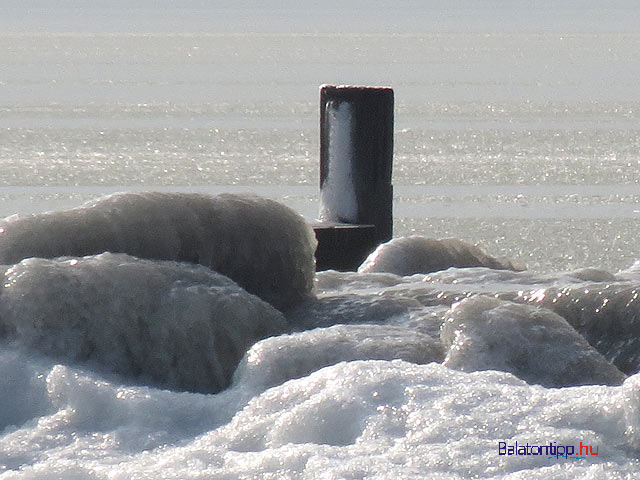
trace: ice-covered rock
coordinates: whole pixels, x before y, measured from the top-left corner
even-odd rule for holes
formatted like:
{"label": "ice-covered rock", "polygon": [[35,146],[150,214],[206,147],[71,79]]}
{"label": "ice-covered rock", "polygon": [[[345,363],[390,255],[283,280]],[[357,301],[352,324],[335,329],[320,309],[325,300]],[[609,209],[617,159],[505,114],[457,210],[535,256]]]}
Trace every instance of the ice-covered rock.
{"label": "ice-covered rock", "polygon": [[261,390],[281,384],[288,380],[306,376],[319,369],[342,362],[360,360],[393,360],[398,359],[417,364],[424,364],[432,362],[442,362],[445,350],[439,340],[417,332],[413,329],[386,325],[337,325],[332,327],[315,329],[308,331],[268,338],[257,343],[249,350],[241,362],[234,376],[237,382],[247,383]]}
{"label": "ice-covered rock", "polygon": [[248,293],[228,278],[199,265],[164,261],[142,260],[122,254],[105,253],[97,256],[53,260],[36,258],[26,259],[5,271],[0,298],[0,334],[61,361],[83,364],[105,373],[116,373],[131,381],[174,389],[204,392],[217,392],[228,386],[233,372],[247,349],[258,340],[287,331],[288,325],[281,313],[257,297]]}
{"label": "ice-covered rock", "polygon": [[451,267],[485,267],[497,269],[524,270],[523,266],[506,259],[498,259],[491,256],[478,247],[458,239],[452,238],[439,240],[418,236],[399,237],[379,246],[361,265],[357,271],[362,272],[386,272],[405,276],[420,273],[429,273],[447,269]]}
{"label": "ice-covered rock", "polygon": [[245,289],[280,309],[285,309],[300,302],[312,290],[315,271],[315,237],[312,229],[297,212],[272,200],[250,195],[223,194],[215,196],[191,193],[168,193],[148,192],[115,194],[103,197],[71,210],[24,216],[13,216],[0,221],[0,264],[13,264],[30,257],[86,256],[106,252],[123,253],[142,258],[190,262],[204,265],[231,278]]}
{"label": "ice-covered rock", "polygon": [[622,383],[626,377],[600,354],[561,317],[547,309],[508,302],[485,296],[476,296],[455,304],[447,316],[441,330],[441,340],[449,350],[443,365],[464,371],[497,370],[509,372],[528,382],[550,387],[557,387],[592,384],[618,385]]}

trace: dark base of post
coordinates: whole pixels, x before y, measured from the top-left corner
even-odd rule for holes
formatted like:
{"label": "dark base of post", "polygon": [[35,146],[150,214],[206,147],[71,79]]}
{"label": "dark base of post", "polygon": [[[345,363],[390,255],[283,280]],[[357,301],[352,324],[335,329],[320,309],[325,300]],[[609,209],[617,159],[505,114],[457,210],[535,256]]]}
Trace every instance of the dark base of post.
{"label": "dark base of post", "polygon": [[335,224],[320,223],[313,225],[318,243],[318,247],[316,251],[316,271],[322,271],[331,269],[341,271],[356,271],[359,266],[378,245],[375,226],[368,225]]}

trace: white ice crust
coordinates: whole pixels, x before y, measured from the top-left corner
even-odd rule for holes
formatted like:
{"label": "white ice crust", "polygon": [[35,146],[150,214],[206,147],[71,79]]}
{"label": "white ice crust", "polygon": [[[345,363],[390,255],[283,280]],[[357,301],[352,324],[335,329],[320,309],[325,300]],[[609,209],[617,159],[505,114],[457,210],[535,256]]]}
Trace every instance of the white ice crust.
{"label": "white ice crust", "polygon": [[348,102],[334,102],[327,103],[327,113],[329,125],[329,155],[328,173],[323,183],[321,191],[321,202],[319,220],[325,222],[334,222],[357,223],[358,219],[358,208],[353,179],[353,142],[352,138],[354,125],[353,110],[352,105]]}

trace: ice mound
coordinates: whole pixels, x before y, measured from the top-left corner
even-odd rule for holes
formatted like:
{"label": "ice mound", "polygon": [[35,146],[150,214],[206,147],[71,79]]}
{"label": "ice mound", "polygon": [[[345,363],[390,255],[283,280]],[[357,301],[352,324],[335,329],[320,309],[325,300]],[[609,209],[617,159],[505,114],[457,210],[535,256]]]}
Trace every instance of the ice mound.
{"label": "ice mound", "polygon": [[297,212],[272,200],[249,195],[222,194],[217,196],[189,193],[150,193],[122,193],[103,197],[75,209],[20,217],[14,216],[0,221],[0,264],[13,264],[30,257],[86,256],[104,252],[123,253],[142,258],[183,261],[202,264],[229,277],[247,290],[280,309],[285,309],[301,301],[312,289],[315,270],[314,254],[316,243],[313,231]]}
{"label": "ice mound", "polygon": [[[637,451],[630,451],[631,439],[626,432],[639,424],[627,402],[638,403],[627,383],[620,387],[588,386],[551,390],[529,385],[504,372],[479,372],[468,374],[447,369],[438,364],[416,365],[398,361],[358,361],[338,364],[270,389],[252,400],[227,425],[201,436],[186,445],[163,449],[134,457],[124,466],[114,466],[110,472],[114,479],[128,479],[134,470],[141,478],[271,478],[408,479],[525,478],[529,479],[610,478],[633,478],[637,473]],[[526,444],[588,445],[599,446],[599,455],[581,461],[537,455],[499,456],[499,442]]]}
{"label": "ice mound", "polygon": [[120,374],[129,380],[174,389],[202,392],[218,392],[229,384],[234,370],[247,349],[258,340],[287,331],[287,323],[281,313],[260,299],[248,293],[229,279],[202,266],[174,262],[143,260],[121,254],[106,253],[97,256],[54,260],[34,258],[24,260],[6,271],[0,296],[0,334],[55,358],[85,364],[100,371]]}
{"label": "ice mound", "polygon": [[487,254],[478,247],[454,238],[439,240],[417,236],[399,237],[379,246],[361,265],[357,271],[362,272],[385,272],[405,276],[420,273],[429,273],[447,269],[451,267],[486,267],[494,269],[523,270],[524,267],[506,259],[497,259]]}
{"label": "ice mound", "polygon": [[[45,415],[0,437],[0,475],[3,479],[98,479],[103,480],[235,478],[373,478],[377,479],[522,478],[532,479],[609,478],[636,478],[637,472],[640,377],[631,377],[618,387],[592,386],[552,389],[527,384],[508,373],[492,371],[465,373],[448,369],[438,364],[418,365],[397,361],[358,361],[336,364],[249,397],[237,398],[241,385],[216,395],[187,394],[142,387],[124,387],[99,378],[92,372],[54,364],[37,379],[46,389],[51,407]],[[499,442],[526,444],[590,445],[599,448],[599,455],[582,460],[526,455],[499,456]],[[7,392],[0,392],[3,401]]]}
{"label": "ice mound", "polygon": [[523,301],[549,308],[564,318],[595,348],[608,360],[614,364],[624,373],[631,374],[640,372],[640,286],[637,279],[626,281],[595,283],[544,288],[533,291],[523,291],[513,298],[517,301]]}
{"label": "ice mound", "polygon": [[454,305],[446,318],[441,331],[441,340],[449,349],[443,365],[468,372],[482,370],[497,370],[509,372],[526,381],[552,387],[598,384],[611,385],[621,384],[626,377],[599,353],[560,316],[547,309],[517,304],[483,296],[476,296]]}
{"label": "ice mound", "polygon": [[338,325],[331,327],[268,338],[257,343],[247,352],[234,375],[234,382],[249,384],[259,391],[281,384],[290,379],[304,377],[324,367],[347,361],[364,360],[389,360],[400,359],[411,363],[420,364],[444,361],[444,349],[440,341],[407,328],[384,325]]}

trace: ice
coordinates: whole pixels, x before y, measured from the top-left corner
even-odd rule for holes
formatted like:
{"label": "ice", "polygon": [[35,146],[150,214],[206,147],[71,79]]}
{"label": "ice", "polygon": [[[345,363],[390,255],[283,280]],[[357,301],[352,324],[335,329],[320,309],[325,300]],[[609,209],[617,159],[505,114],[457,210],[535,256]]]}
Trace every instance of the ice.
{"label": "ice", "polygon": [[12,264],[29,257],[85,256],[105,252],[124,253],[143,258],[184,261],[202,264],[231,278],[247,290],[281,309],[294,305],[306,297],[312,289],[315,270],[314,254],[316,243],[313,231],[298,213],[272,200],[249,195],[223,194],[216,196],[191,193],[165,193],[149,192],[113,194],[90,202],[81,207],[70,210],[25,216],[14,216],[0,221],[0,264]]}
{"label": "ice", "polygon": [[[0,479],[393,479],[636,479],[640,470],[640,398],[638,310],[639,266],[614,274],[637,256],[639,74],[637,2],[517,2],[429,1],[398,8],[397,2],[286,2],[280,9],[242,1],[237,8],[212,2],[140,2],[133,11],[122,2],[64,2],[66,9],[41,0],[11,3],[1,19],[3,79],[1,171],[3,215],[72,206],[94,195],[125,189],[161,188],[207,192],[261,185],[293,205],[311,205],[317,196],[317,114],[314,94],[320,81],[393,83],[398,98],[394,170],[395,233],[482,242],[490,254],[525,260],[534,271],[516,272],[475,267],[414,274],[325,272],[315,277],[317,298],[310,298],[312,242],[285,237],[292,231],[282,217],[240,215],[217,233],[215,218],[197,219],[185,196],[138,198],[127,222],[108,208],[83,207],[110,217],[89,222],[78,213],[35,217],[70,219],[57,230],[27,219],[6,220],[9,225],[30,227],[13,245],[38,247],[34,254],[75,238],[128,238],[129,247],[193,263],[196,249],[186,248],[205,236],[204,264],[212,251],[243,270],[223,273],[284,309],[294,331],[259,342],[263,362],[219,394],[180,393],[82,361],[50,355],[2,335],[0,342]],[[452,304],[481,294],[492,298],[526,323],[540,306],[558,313],[607,358],[631,376],[621,385],[550,388],[528,384],[510,373],[493,370],[464,372],[435,363],[421,365],[400,360],[355,359],[357,353],[391,355],[438,331]],[[94,272],[53,298],[58,277],[38,281],[10,304],[26,313],[19,324],[30,324],[52,304],[51,329],[84,301],[88,324],[109,326],[118,301],[133,314],[145,310],[133,301],[155,303],[189,325],[213,296],[209,276],[173,266],[184,295],[142,294],[157,278],[150,274],[111,290],[113,310],[97,308],[91,285],[108,285]],[[595,446],[600,454],[581,459],[499,455],[498,442]],[[324,194],[339,218],[354,218],[348,168]],[[303,245],[305,263],[295,266],[279,254],[290,244]],[[340,154],[349,154],[348,130],[345,123],[332,133]],[[513,324],[503,332],[477,327],[472,338],[522,332]],[[379,336],[399,328],[416,336],[394,334],[390,345]],[[174,350],[188,358],[194,350],[189,342]],[[87,252],[62,251],[80,262]],[[215,200],[229,214],[235,203]],[[367,328],[375,348],[365,349]],[[0,305],[12,287],[0,289]],[[69,292],[85,291],[84,300]],[[287,352],[299,363],[286,363]],[[325,330],[299,331],[319,325]]]}
{"label": "ice", "polygon": [[536,383],[549,387],[559,387],[590,384],[605,384],[614,385],[622,383],[625,376],[601,355],[560,316],[544,308],[516,304],[484,296],[476,296],[455,304],[446,318],[442,328],[441,339],[449,349],[443,365],[469,372],[480,370],[499,370],[509,372],[530,383]]}
{"label": "ice", "polygon": [[626,281],[622,279],[618,281],[605,281],[598,283],[589,282],[578,285],[554,286],[538,289],[534,292],[524,290],[514,297],[516,301],[524,301],[551,309],[563,317],[605,357],[625,373],[637,373],[640,369],[640,304],[637,300],[640,296],[640,286],[638,281]]}
{"label": "ice", "polygon": [[[100,478],[109,479],[283,478],[368,478],[385,479],[505,478],[633,478],[637,471],[638,377],[631,377],[620,387],[593,386],[552,389],[529,385],[503,372],[462,373],[437,364],[417,365],[400,361],[358,361],[336,364],[262,392],[247,402],[238,402],[238,388],[213,396],[169,392],[138,387],[122,388],[83,372],[54,365],[46,380],[56,410],[0,438],[0,464],[5,466],[2,479]],[[534,456],[499,456],[498,442],[572,445],[587,444],[598,448],[599,455],[580,460]]]}
{"label": "ice", "polygon": [[50,407],[50,402],[47,396],[47,391],[43,379],[47,372],[47,362],[34,352],[26,353],[19,348],[6,342],[1,342],[0,349],[0,432],[14,425],[20,425],[31,419],[46,414]]}
{"label": "ice", "polygon": [[97,256],[54,260],[31,258],[9,268],[5,274],[0,301],[0,333],[38,351],[63,361],[93,366],[104,372],[116,373],[129,380],[170,388],[204,392],[216,392],[226,387],[237,364],[247,349],[259,339],[288,331],[288,324],[280,312],[239,287],[231,280],[202,266],[164,261],[141,260],[122,254],[105,253]]}
{"label": "ice", "polygon": [[506,259],[497,259],[485,253],[478,247],[454,238],[439,240],[417,236],[395,238],[386,243],[381,245],[373,252],[369,256],[358,269],[359,272],[386,272],[404,276],[419,273],[428,273],[447,269],[451,267],[486,267],[496,269],[524,270],[524,266]]}
{"label": "ice", "polygon": [[[229,389],[213,395],[171,391],[143,385],[125,375],[104,372],[98,365],[42,355],[18,342],[0,344],[2,422],[4,430],[0,439],[0,479],[48,479],[69,478],[113,479],[346,478],[534,478],[633,478],[639,468],[640,392],[638,375],[631,376],[620,386],[586,386],[549,389],[527,383],[504,371],[463,372],[432,362],[441,360],[443,351],[436,340],[415,327],[442,319],[452,298],[464,291],[492,291],[502,295],[527,287],[540,289],[560,283],[577,288],[590,284],[570,274],[549,275],[470,268],[406,277],[389,274],[322,272],[316,282],[318,297],[297,309],[336,326],[270,337],[253,345],[242,360]],[[28,317],[50,323],[81,305],[88,312],[84,322],[109,324],[110,312],[104,305],[127,305],[131,316],[144,305],[164,295],[165,285],[198,285],[206,299],[208,289],[229,288],[234,283],[201,266],[132,259],[124,255],[105,254],[93,257],[56,260],[30,259],[9,269],[0,300],[21,307]],[[529,346],[547,362],[563,363],[573,351],[593,360],[593,351],[568,332],[570,327],[547,310],[488,297],[472,297],[448,312],[448,328],[463,329],[470,343],[509,338],[502,349],[491,353],[465,350],[468,363],[496,369],[504,364],[509,352],[520,352],[532,321],[545,325],[549,335],[529,339]],[[600,454],[580,460],[534,456],[500,456],[498,442],[597,446]],[[175,295],[163,301],[174,303],[173,313],[185,312],[172,320],[181,323],[198,312],[196,297]],[[492,314],[498,319],[494,328],[483,328],[481,316]],[[602,363],[592,363],[585,373],[602,375]],[[179,350],[183,356],[196,355],[190,343]],[[539,381],[549,374],[530,369]],[[67,293],[72,289],[85,292],[84,297]],[[63,274],[65,269],[85,273],[77,275]],[[367,314],[378,323],[366,324]],[[254,322],[265,313],[253,313]],[[243,294],[242,309],[248,308]]]}
{"label": "ice", "polygon": [[359,292],[354,294],[340,293],[329,295],[323,295],[316,299],[310,300],[304,303],[287,313],[287,318],[293,329],[303,330],[320,327],[328,327],[336,324],[387,323],[407,317],[412,312],[422,308],[422,304],[414,299],[397,296],[381,296],[374,294],[363,294]]}
{"label": "ice", "polygon": [[[589,386],[553,388],[531,385],[504,371],[463,372],[429,361],[433,339],[410,328],[394,326],[400,317],[441,315],[448,305],[428,306],[437,291],[479,290],[512,291],[526,286],[545,287],[564,281],[576,287],[586,283],[570,275],[543,276],[530,273],[479,269],[453,269],[435,274],[407,276],[326,272],[318,275],[318,298],[358,295],[360,318],[376,318],[376,300],[410,302],[410,308],[397,314],[380,316],[378,324],[339,325],[350,317],[336,299],[336,326],[268,338],[250,348],[229,389],[214,395],[175,392],[134,384],[122,377],[101,373],[91,366],[62,363],[35,354],[19,345],[5,346],[0,355],[2,373],[7,373],[0,396],[1,405],[20,406],[3,416],[6,427],[0,439],[0,479],[70,478],[123,479],[335,478],[414,479],[485,478],[634,478],[640,466],[637,459],[640,451],[640,402],[638,374],[630,377],[620,386]],[[470,340],[515,337],[502,351],[466,357],[473,364],[493,359],[492,369],[511,351],[519,352],[532,319],[546,326],[550,334],[529,340],[545,361],[554,362],[554,346],[561,363],[572,353],[593,354],[569,332],[567,323],[536,307],[476,296],[455,308],[448,314],[476,327],[465,328]],[[580,460],[534,456],[499,456],[498,442],[597,446],[600,454]],[[203,267],[189,266],[184,271],[173,269],[174,274],[201,281],[213,274]],[[492,312],[499,321],[494,329],[483,329],[477,315]],[[327,303],[323,316],[329,321],[332,310]],[[593,363],[595,376],[603,365]]]}
{"label": "ice", "polygon": [[335,222],[358,223],[358,207],[355,194],[352,169],[353,145],[352,137],[353,133],[353,110],[350,102],[343,102],[332,101],[327,104],[327,114],[329,118],[329,153],[328,172],[321,189],[321,202],[319,220],[325,222]]}
{"label": "ice", "polygon": [[236,382],[247,383],[261,390],[281,384],[290,379],[304,377],[321,368],[342,362],[358,360],[388,360],[401,359],[411,363],[422,364],[433,362],[441,362],[444,358],[444,349],[439,340],[417,332],[413,329],[386,325],[339,325],[327,328],[321,328],[299,333],[269,338],[256,343],[245,355],[234,375]]}
{"label": "ice", "polygon": [[[371,305],[372,318],[410,324],[430,334],[437,319],[427,317],[441,308],[478,294],[494,296],[504,300],[541,306],[553,311],[562,317],[599,352],[625,374],[634,374],[640,370],[639,338],[640,334],[639,312],[640,282],[635,266],[614,275],[601,269],[587,268],[572,271],[542,274],[531,271],[496,270],[482,267],[468,268],[452,268],[436,272],[402,277],[386,273],[342,274],[335,272],[320,272],[316,282],[318,301],[306,303],[294,311],[293,320],[298,323],[298,312],[311,307],[317,315],[306,318],[315,318],[322,325],[328,325],[331,320],[329,304],[333,304],[335,313],[341,314],[343,323],[354,321],[365,322],[364,304]],[[418,314],[414,301],[429,309],[431,313]],[[395,307],[384,315],[384,305]]]}

